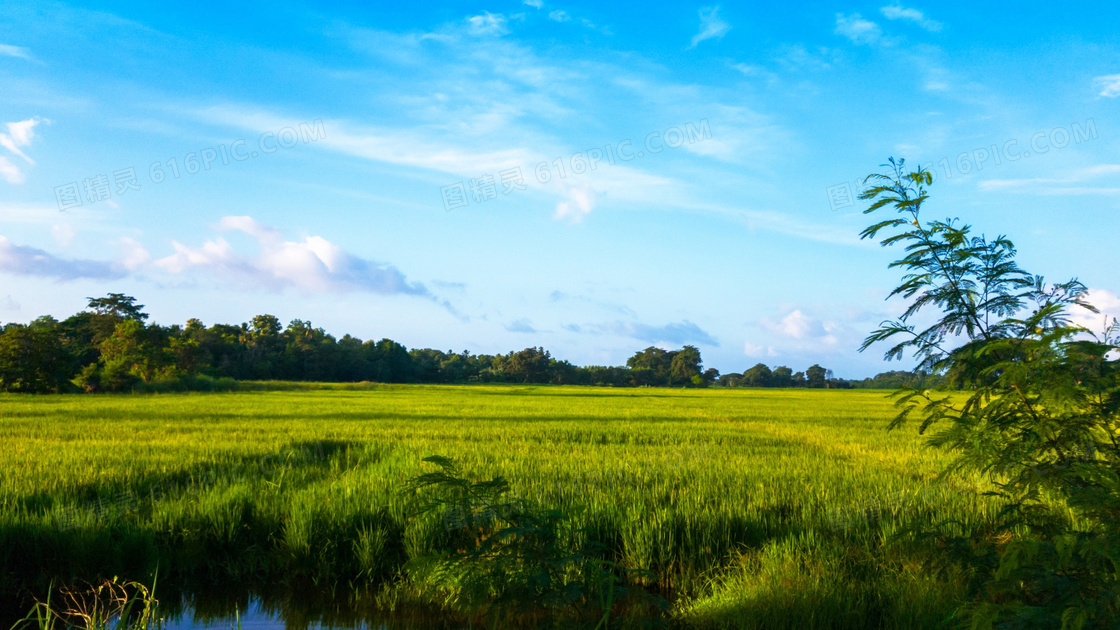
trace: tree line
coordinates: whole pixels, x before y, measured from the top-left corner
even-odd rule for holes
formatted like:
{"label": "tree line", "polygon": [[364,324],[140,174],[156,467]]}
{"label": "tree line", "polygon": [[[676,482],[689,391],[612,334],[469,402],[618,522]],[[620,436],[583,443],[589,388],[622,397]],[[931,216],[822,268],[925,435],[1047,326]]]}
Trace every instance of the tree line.
{"label": "tree line", "polygon": [[731,373],[720,376],[718,380],[720,385],[731,387],[770,387],[783,388],[798,387],[846,389],[855,387],[854,383],[834,377],[832,371],[817,364],[812,365],[803,372],[794,372],[790,367],[778,366],[772,369],[765,364],[759,363],[740,374]]}
{"label": "tree line", "polygon": [[556,358],[539,346],[497,355],[445,352],[433,349],[410,349],[390,339],[364,341],[348,334],[338,339],[307,321],[296,319],[284,327],[274,315],[259,315],[240,325],[216,324],[207,327],[196,318],[184,325],[161,326],[147,321],[149,317],[134,297],[112,292],[104,298],[89,298],[88,308],[61,321],[46,315],[26,324],[12,323],[0,328],[0,391],[38,393],[195,389],[232,389],[240,380],[409,383],[469,383],[474,382],[593,385],[623,387],[850,387],[849,382],[833,378],[831,371],[816,365],[796,374],[784,366],[772,370],[761,364],[741,374],[720,375],[715,368],[704,369],[699,349],[689,345],[674,351],[649,346],[628,359],[625,366],[578,366]]}

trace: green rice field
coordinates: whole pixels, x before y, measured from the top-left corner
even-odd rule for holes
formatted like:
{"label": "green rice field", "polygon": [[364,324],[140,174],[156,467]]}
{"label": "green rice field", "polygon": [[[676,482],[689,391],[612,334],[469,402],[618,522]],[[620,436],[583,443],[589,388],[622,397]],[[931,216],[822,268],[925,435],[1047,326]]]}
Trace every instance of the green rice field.
{"label": "green rice field", "polygon": [[289,615],[343,625],[364,614],[390,627],[466,626],[437,599],[405,578],[405,564],[430,550],[451,527],[447,518],[413,516],[405,483],[431,467],[420,460],[430,454],[451,457],[474,480],[505,476],[518,499],[569,513],[583,535],[602,543],[618,564],[652,571],[634,584],[666,600],[657,624],[691,628],[946,628],[966,593],[966,576],[937,563],[937,548],[899,535],[910,524],[949,520],[964,531],[990,521],[998,508],[977,478],[936,482],[946,456],[926,447],[914,428],[886,431],[894,408],[886,392],[853,390],[629,389],[570,387],[261,384],[257,390],[215,394],[0,396],[0,605],[8,616],[22,616],[31,597],[42,597],[52,581],[118,576],[149,582],[157,570],[164,601],[173,593],[216,616],[251,594],[290,606]]}

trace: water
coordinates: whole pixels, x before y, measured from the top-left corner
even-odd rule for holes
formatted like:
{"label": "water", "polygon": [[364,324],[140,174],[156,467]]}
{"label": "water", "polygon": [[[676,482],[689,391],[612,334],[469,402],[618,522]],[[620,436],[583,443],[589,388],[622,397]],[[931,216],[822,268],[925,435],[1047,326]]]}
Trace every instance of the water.
{"label": "water", "polygon": [[237,615],[230,614],[216,616],[211,613],[201,613],[193,607],[186,606],[180,611],[168,617],[164,625],[165,630],[330,630],[338,629],[357,630],[381,630],[389,628],[387,624],[379,623],[371,624],[367,621],[356,618],[347,623],[323,622],[323,620],[301,619],[295,614],[292,619],[285,618],[284,609],[273,606],[267,606],[258,598],[253,597],[243,608],[239,606]]}
{"label": "water", "polygon": [[309,602],[304,598],[289,594],[285,597],[273,597],[267,600],[256,594],[246,596],[229,593],[225,596],[185,599],[173,608],[161,603],[161,615],[165,621],[163,628],[167,630],[383,630],[413,628],[461,628],[433,610],[403,609],[388,611],[369,606],[358,607],[351,604],[327,601]]}

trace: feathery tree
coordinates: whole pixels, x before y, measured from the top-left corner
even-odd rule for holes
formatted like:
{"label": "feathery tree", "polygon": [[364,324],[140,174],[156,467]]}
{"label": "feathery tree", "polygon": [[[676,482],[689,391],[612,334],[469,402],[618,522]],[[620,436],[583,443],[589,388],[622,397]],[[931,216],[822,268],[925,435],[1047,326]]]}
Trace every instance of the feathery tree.
{"label": "feathery tree", "polygon": [[[939,394],[909,387],[896,391],[898,410],[892,429],[916,417],[934,445],[956,454],[948,472],[977,471],[989,477],[1006,503],[995,531],[968,539],[943,540],[985,578],[967,612],[974,627],[1120,627],[1120,383],[1120,329],[1114,319],[1099,336],[1071,322],[1072,308],[1097,312],[1086,300],[1087,288],[1076,279],[1051,285],[1017,267],[1015,246],[1004,236],[989,239],[954,219],[928,220],[921,214],[933,177],[926,171],[905,172],[904,161],[891,159],[888,172],[867,177],[872,186],[860,196],[872,202],[866,213],[892,209],[896,214],[864,229],[861,238],[881,238],[882,246],[903,245],[906,254],[890,266],[906,271],[900,284],[890,295],[906,298],[909,306],[898,320],[885,322],[865,340],[861,350],[888,340],[887,360],[915,356],[922,371],[943,375],[968,394]],[[932,324],[917,326],[918,313],[935,312]]]}

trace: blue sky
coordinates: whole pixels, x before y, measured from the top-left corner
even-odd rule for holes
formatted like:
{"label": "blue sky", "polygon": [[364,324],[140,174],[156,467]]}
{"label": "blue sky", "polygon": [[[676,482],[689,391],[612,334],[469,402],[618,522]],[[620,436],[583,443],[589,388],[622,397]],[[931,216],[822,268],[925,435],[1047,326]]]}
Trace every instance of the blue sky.
{"label": "blue sky", "polygon": [[850,200],[856,181],[892,156],[930,165],[936,176],[930,213],[964,218],[982,232],[1007,234],[1018,244],[1023,267],[1053,279],[1079,276],[1103,308],[1120,313],[1120,114],[1120,7],[1103,3],[1034,9],[1021,3],[618,4],[536,1],[315,5],[283,2],[167,5],[123,2],[82,5],[7,2],[0,6],[0,321],[27,321],[47,312],[61,318],[85,307],[85,298],[115,291],[136,295],[158,323],[240,323],[259,313],[309,320],[338,336],[389,337],[410,346],[496,353],[539,344],[578,364],[618,364],[644,346],[698,345],[707,365],[731,373],[761,362],[801,369],[816,361],[849,378],[899,367],[855,350],[864,335],[901,306],[884,298],[898,278],[885,267],[896,253],[857,239],[867,220]]}

